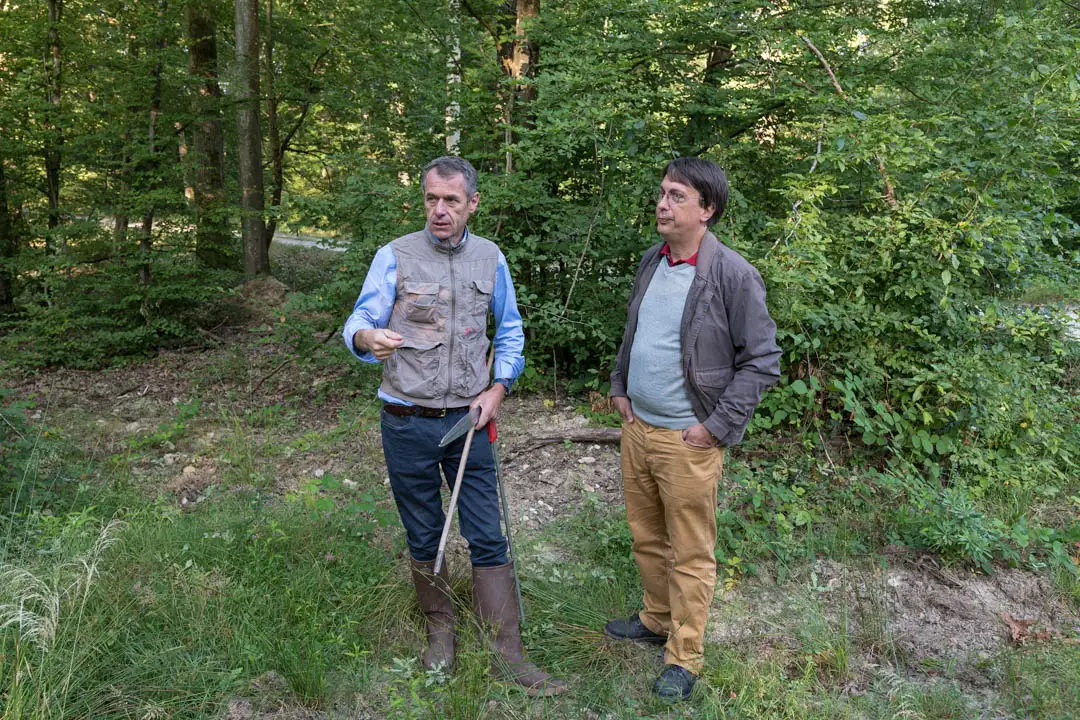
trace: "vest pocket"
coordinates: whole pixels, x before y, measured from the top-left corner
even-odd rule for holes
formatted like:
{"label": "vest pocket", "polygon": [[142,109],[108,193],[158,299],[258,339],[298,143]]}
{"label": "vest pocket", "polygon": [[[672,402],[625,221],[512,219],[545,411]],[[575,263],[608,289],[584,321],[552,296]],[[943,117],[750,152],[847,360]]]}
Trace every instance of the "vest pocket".
{"label": "vest pocket", "polygon": [[414,323],[433,324],[436,320],[436,311],[440,285],[436,282],[413,282],[407,281],[403,283],[404,297],[404,314],[406,319]]}
{"label": "vest pocket", "polygon": [[430,398],[441,397],[443,390],[440,381],[442,367],[442,343],[405,338],[404,342],[387,361],[387,371],[393,380],[393,385],[403,394],[417,398]]}
{"label": "vest pocket", "polygon": [[487,352],[490,342],[482,332],[477,332],[467,338],[462,338],[459,342],[461,347],[454,362],[454,378],[453,387],[454,393],[462,397],[472,397],[484,390],[488,383],[488,372],[486,364]]}
{"label": "vest pocket", "polygon": [[486,280],[473,280],[470,284],[470,310],[472,314],[482,318],[486,315],[489,310],[494,290],[494,282]]}

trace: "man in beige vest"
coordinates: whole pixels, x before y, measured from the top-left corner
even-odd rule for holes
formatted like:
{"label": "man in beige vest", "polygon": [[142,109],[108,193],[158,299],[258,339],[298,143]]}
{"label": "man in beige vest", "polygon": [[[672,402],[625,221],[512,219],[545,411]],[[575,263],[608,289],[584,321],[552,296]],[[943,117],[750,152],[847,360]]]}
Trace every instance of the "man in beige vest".
{"label": "man in beige vest", "polygon": [[[423,662],[427,669],[452,667],[455,653],[454,616],[445,563],[437,576],[433,568],[445,518],[440,493],[455,477],[464,448],[464,438],[440,449],[439,441],[472,407],[479,408],[478,430],[496,417],[505,394],[524,367],[522,325],[505,257],[493,242],[469,232],[467,222],[479,203],[476,171],[465,159],[441,156],[423,168],[422,185],[427,221],[425,229],[397,238],[380,249],[373,260],[353,312],[342,333],[348,349],[364,362],[383,362],[381,427],[384,452],[397,509],[406,531],[413,582],[428,630]],[[494,674],[501,680],[521,686],[529,695],[555,695],[568,689],[528,660],[521,645],[514,572],[507,560],[507,543],[501,529],[496,471],[487,433],[474,434],[458,499],[459,523],[471,554],[474,611],[491,630]],[[487,363],[487,314],[494,318],[494,382],[489,385]]]}

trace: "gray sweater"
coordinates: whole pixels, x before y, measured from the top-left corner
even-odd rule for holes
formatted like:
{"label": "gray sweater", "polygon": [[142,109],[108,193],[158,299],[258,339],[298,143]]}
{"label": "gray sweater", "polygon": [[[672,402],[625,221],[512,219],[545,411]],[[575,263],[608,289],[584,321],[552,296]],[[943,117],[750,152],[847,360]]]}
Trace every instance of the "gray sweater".
{"label": "gray sweater", "polygon": [[680,322],[688,292],[695,274],[695,266],[683,263],[673,266],[662,258],[641,302],[638,326],[632,346],[627,376],[627,395],[631,400],[634,413],[648,424],[660,427],[679,430],[685,429],[697,423],[685,380],[681,368],[681,351]]}

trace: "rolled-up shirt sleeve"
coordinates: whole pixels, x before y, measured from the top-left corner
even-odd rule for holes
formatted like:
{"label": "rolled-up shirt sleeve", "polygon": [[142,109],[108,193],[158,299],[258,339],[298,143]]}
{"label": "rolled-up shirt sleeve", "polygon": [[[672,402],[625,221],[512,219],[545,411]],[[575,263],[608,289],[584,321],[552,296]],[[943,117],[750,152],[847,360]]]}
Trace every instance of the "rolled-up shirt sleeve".
{"label": "rolled-up shirt sleeve", "polygon": [[380,362],[369,352],[358,352],[353,343],[353,337],[357,331],[387,327],[396,296],[396,257],[390,245],[385,245],[376,254],[370,266],[359,296],[352,312],[345,324],[342,335],[346,346],[352,354],[362,361],[372,363]]}
{"label": "rolled-up shirt sleeve", "polygon": [[515,381],[524,368],[525,360],[523,355],[524,339],[522,320],[516,302],[516,294],[505,257],[500,250],[498,258],[495,288],[492,296],[491,307],[495,323],[495,332],[494,339],[495,349],[493,378]]}

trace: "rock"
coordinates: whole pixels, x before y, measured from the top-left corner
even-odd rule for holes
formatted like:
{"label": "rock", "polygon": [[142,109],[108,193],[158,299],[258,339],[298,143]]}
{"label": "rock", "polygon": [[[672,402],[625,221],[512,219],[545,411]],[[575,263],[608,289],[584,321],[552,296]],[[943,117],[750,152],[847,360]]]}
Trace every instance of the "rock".
{"label": "rock", "polygon": [[596,462],[596,458],[591,456],[584,456],[579,459],[579,463],[584,464],[592,464]]}
{"label": "rock", "polygon": [[188,465],[183,468],[182,473],[185,475],[191,475],[197,472],[197,468],[192,465]]}
{"label": "rock", "polygon": [[231,701],[228,706],[226,717],[227,720],[250,720],[254,715],[254,711],[251,704],[248,700],[241,699]]}

